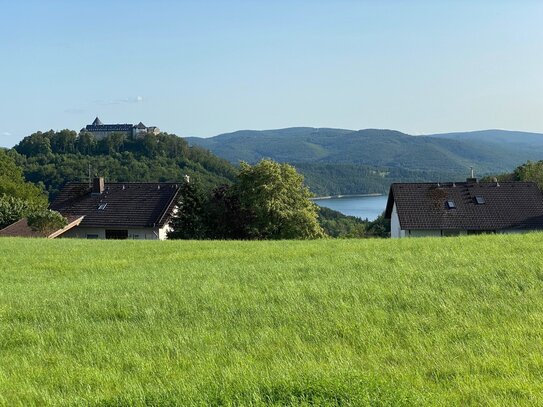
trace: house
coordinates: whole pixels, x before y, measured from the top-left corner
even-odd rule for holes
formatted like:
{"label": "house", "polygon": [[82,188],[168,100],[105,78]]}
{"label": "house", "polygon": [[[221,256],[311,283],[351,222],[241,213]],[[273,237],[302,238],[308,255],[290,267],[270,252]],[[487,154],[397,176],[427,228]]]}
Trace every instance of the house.
{"label": "house", "polygon": [[82,217],[81,222],[57,236],[63,238],[112,239],[132,239],[161,240],[166,239],[169,228],[169,221],[175,209],[180,189],[176,183],[105,183],[103,178],[95,178],[89,187],[89,183],[68,183],[61,191],[49,208],[58,212],[67,217]]}
{"label": "house", "polygon": [[92,124],[86,126],[84,130],[94,135],[97,140],[105,138],[114,133],[119,133],[123,134],[127,137],[135,138],[142,137],[146,134],[151,133],[149,134],[157,135],[160,133],[160,129],[155,126],[147,127],[141,121],[138,125],[128,124],[103,124],[97,116]]}
{"label": "house", "polygon": [[486,183],[478,182],[476,178],[468,178],[466,182],[450,183],[396,183],[391,185],[384,217],[391,220],[391,238],[434,236],[451,236],[486,233],[522,233],[535,230],[543,230],[543,194],[535,183],[527,182],[494,182]]}

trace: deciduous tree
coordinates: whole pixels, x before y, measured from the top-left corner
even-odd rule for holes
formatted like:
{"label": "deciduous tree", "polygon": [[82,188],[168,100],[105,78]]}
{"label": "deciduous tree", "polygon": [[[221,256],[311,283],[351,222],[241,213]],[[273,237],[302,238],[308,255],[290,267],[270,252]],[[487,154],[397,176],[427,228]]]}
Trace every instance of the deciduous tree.
{"label": "deciduous tree", "polygon": [[318,207],[310,200],[311,194],[308,188],[304,185],[302,176],[290,164],[282,164],[269,160],[263,160],[252,166],[246,163],[241,163],[238,179],[234,186],[240,203],[241,210],[251,213],[251,221],[248,227],[248,237],[258,239],[311,239],[324,237],[324,233],[318,222]]}

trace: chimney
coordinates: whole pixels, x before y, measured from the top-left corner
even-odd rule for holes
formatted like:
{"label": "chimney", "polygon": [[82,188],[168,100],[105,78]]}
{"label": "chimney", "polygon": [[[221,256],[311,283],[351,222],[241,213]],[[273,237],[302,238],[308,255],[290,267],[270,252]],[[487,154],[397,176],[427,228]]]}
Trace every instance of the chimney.
{"label": "chimney", "polygon": [[102,194],[104,191],[105,186],[104,179],[103,177],[95,177],[94,179],[93,177],[92,194]]}
{"label": "chimney", "polygon": [[471,183],[477,183],[478,181],[476,177],[474,175],[474,171],[473,167],[470,167],[471,172],[470,173],[470,178],[469,176],[466,180],[466,182]]}

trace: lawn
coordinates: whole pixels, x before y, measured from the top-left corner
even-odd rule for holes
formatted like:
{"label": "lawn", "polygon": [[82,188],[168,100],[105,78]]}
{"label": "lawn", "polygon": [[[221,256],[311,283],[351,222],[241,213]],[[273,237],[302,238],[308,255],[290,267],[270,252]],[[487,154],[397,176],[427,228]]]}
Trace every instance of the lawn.
{"label": "lawn", "polygon": [[342,240],[259,242],[160,242],[0,239],[0,405],[132,406],[155,405],[478,405],[543,405],[543,234],[509,236],[483,236],[440,239],[384,240]]}

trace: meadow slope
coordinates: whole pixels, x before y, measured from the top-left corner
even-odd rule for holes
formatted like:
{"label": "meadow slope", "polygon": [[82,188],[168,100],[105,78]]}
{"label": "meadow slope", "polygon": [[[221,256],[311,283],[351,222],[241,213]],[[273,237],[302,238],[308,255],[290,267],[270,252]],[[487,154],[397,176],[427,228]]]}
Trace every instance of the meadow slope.
{"label": "meadow slope", "polygon": [[0,239],[0,405],[89,405],[93,406],[204,405],[536,405],[543,402],[543,233],[523,236],[486,236],[440,239],[386,240],[341,240],[261,242],[162,242]]}

